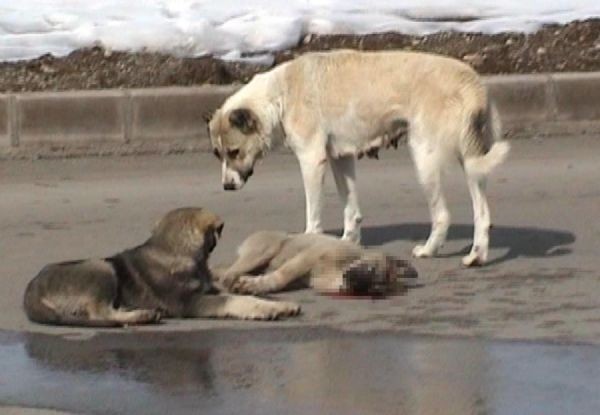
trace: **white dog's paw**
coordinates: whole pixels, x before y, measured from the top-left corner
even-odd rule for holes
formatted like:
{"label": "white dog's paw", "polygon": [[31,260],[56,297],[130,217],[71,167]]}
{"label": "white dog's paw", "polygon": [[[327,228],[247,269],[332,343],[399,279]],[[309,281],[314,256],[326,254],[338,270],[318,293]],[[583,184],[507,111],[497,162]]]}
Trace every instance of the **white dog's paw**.
{"label": "white dog's paw", "polygon": [[417,258],[426,258],[433,257],[435,254],[435,250],[430,248],[426,245],[418,245],[413,248],[412,255]]}
{"label": "white dog's paw", "polygon": [[244,317],[245,319],[258,320],[276,320],[282,318],[300,315],[301,309],[300,305],[291,302],[273,301],[255,298],[256,302],[252,305],[251,309]]}
{"label": "white dog's paw", "polygon": [[361,239],[361,235],[360,231],[350,231],[352,232],[344,233],[341,239],[347,241],[360,245]]}
{"label": "white dog's paw", "polygon": [[477,250],[473,250],[467,255],[462,258],[462,264],[467,267],[480,266],[481,266],[486,262],[487,258],[487,253],[479,252]]}

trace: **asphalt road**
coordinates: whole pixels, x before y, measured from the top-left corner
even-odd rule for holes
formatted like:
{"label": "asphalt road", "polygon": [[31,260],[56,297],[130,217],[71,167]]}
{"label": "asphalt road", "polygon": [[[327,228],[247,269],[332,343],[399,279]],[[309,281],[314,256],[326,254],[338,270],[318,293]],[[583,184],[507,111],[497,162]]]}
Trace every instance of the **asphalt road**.
{"label": "asphalt road", "polygon": [[[463,335],[492,338],[600,343],[600,187],[600,140],[587,138],[515,141],[509,160],[491,177],[488,185],[493,224],[489,266],[465,270],[460,265],[460,257],[468,251],[472,231],[471,206],[461,172],[456,168],[447,175],[446,188],[454,223],[441,258],[415,260],[422,286],[409,291],[406,295],[379,301],[330,299],[306,290],[279,295],[301,302],[304,312],[300,318],[277,322],[254,322],[189,320],[124,330],[149,332],[214,328],[266,328],[319,326],[357,332],[373,330],[456,336]],[[107,255],[145,240],[153,223],[169,209],[189,205],[205,206],[219,213],[226,223],[223,237],[212,258],[213,265],[233,259],[236,245],[248,234],[261,228],[301,231],[304,225],[304,199],[299,169],[292,155],[272,154],[265,159],[245,188],[238,192],[223,192],[220,182],[220,164],[209,154],[189,154],[185,155],[0,162],[0,329],[88,337],[95,331],[38,326],[28,322],[20,307],[25,284],[48,262]],[[417,184],[406,146],[396,151],[383,152],[381,161],[365,160],[358,163],[358,178],[364,221],[364,243],[381,246],[392,254],[408,257],[414,244],[428,236],[428,217],[425,200]],[[343,216],[332,181],[328,176],[324,224],[330,230],[339,234]]]}

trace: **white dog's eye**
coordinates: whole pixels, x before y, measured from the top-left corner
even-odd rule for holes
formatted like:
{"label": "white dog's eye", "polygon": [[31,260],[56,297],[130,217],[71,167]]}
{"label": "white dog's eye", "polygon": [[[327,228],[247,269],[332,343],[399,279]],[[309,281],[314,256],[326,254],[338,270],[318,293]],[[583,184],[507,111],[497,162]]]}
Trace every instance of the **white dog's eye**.
{"label": "white dog's eye", "polygon": [[228,150],[227,153],[228,158],[233,159],[237,158],[237,157],[239,154],[239,149],[231,149],[233,150]]}
{"label": "white dog's eye", "polygon": [[218,149],[214,148],[216,149],[213,149],[213,154],[217,159],[221,160],[221,155]]}

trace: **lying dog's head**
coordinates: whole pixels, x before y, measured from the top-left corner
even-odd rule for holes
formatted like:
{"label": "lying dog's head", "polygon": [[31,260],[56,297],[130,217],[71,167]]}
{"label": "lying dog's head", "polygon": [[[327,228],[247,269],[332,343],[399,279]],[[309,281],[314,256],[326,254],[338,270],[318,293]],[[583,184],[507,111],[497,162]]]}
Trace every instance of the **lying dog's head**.
{"label": "lying dog's head", "polygon": [[348,294],[355,295],[366,295],[379,296],[397,293],[404,291],[404,286],[403,279],[408,278],[417,278],[417,272],[408,261],[402,260],[376,251],[372,252],[367,251],[361,258],[351,263],[345,271],[343,276],[344,282],[344,289]]}
{"label": "lying dog's head", "polygon": [[208,210],[201,208],[188,207],[173,210],[167,213],[156,225],[153,230],[150,240],[151,243],[176,255],[186,255],[201,260],[205,260],[215,247],[224,227],[224,223],[219,216]]}
{"label": "lying dog's head", "polygon": [[221,109],[216,111],[208,123],[209,133],[214,154],[222,163],[222,182],[225,190],[236,190],[241,189],[252,174],[256,162],[262,155],[264,150],[263,127],[257,115],[253,110],[243,107],[225,111]]}

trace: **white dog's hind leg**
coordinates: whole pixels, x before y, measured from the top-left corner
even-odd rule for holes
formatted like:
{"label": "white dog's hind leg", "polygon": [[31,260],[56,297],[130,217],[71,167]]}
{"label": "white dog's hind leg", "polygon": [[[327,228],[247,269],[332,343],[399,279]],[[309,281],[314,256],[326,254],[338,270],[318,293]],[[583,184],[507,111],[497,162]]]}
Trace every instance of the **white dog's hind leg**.
{"label": "white dog's hind leg", "polygon": [[424,143],[411,144],[412,154],[416,168],[418,178],[425,192],[428,202],[431,219],[431,232],[425,244],[415,246],[412,253],[416,257],[430,257],[436,254],[437,251],[445,242],[450,222],[450,216],[442,190],[441,183],[441,179],[442,161],[439,154]]}
{"label": "white dog's hind leg", "polygon": [[323,228],[321,222],[321,217],[324,179],[325,175],[325,166],[327,162],[327,158],[324,151],[317,151],[310,154],[303,154],[298,156],[302,174],[304,185],[306,201],[306,233],[323,233]]}
{"label": "white dog's hind leg", "polygon": [[490,214],[485,191],[486,178],[482,177],[472,177],[467,174],[467,182],[472,200],[474,219],[474,232],[473,245],[470,253],[463,258],[462,263],[466,266],[481,265],[487,261],[489,241]]}
{"label": "white dog's hind leg", "polygon": [[355,164],[354,156],[348,156],[339,158],[330,158],[331,167],[340,199],[344,207],[344,232],[342,238],[356,243],[360,243],[360,224],[362,220],[358,199],[358,195],[356,187]]}

